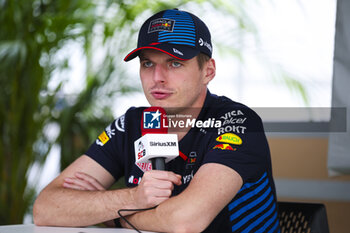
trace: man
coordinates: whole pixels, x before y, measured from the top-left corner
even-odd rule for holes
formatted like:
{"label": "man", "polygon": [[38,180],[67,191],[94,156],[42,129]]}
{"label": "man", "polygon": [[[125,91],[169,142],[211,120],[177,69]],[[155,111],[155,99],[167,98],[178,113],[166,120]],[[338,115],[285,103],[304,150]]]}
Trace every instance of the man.
{"label": "man", "polygon": [[[105,222],[113,226],[112,220],[124,227],[130,227],[129,223],[119,218],[118,211],[122,209],[131,209],[136,211],[123,212],[127,220],[138,229],[161,232],[279,232],[275,190],[272,176],[269,150],[260,118],[250,109],[225,97],[219,97],[210,93],[207,88],[208,83],[215,77],[215,62],[212,58],[212,48],[209,30],[199,18],[187,12],[175,9],[160,12],[154,15],[145,22],[139,32],[138,47],[126,56],[125,62],[139,56],[140,60],[140,77],[145,95],[150,105],[162,107],[169,116],[189,117],[187,127],[169,126],[169,133],[177,133],[179,144],[180,156],[166,164],[166,171],[151,170],[148,164],[135,164],[134,143],[141,135],[140,123],[144,108],[131,108],[122,116],[109,125],[87,152],[68,167],[40,193],[34,205],[34,221],[36,225],[85,226]],[[123,175],[128,188],[116,190],[106,190]],[[151,208],[143,212],[136,209]],[[194,118],[199,123],[191,123]]]}

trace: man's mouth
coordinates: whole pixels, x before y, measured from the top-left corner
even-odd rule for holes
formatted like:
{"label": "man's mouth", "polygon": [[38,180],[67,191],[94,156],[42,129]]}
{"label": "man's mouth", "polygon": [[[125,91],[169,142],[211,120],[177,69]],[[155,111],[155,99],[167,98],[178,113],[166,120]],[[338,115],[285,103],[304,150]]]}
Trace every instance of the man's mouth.
{"label": "man's mouth", "polygon": [[152,91],[151,90],[151,94],[155,99],[160,100],[168,98],[171,94],[172,96],[172,92],[168,91],[156,90]]}

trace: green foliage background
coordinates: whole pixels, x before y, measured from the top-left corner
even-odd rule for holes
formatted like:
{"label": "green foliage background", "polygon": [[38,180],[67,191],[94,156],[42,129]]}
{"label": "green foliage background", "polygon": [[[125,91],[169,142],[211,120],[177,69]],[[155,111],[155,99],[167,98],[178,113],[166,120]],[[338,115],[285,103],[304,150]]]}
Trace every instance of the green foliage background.
{"label": "green foliage background", "polygon": [[[117,97],[126,93],[138,91],[122,64],[122,59],[127,52],[136,45],[136,34],[143,21],[153,13],[167,8],[196,9],[194,13],[202,15],[209,9],[215,10],[236,20],[239,32],[257,35],[254,26],[245,10],[246,1],[242,0],[225,1],[221,0],[195,0],[191,1],[181,0],[73,0],[0,0],[0,150],[0,224],[21,224],[26,213],[31,213],[31,207],[37,191],[35,185],[40,177],[40,168],[33,185],[28,185],[28,175],[33,167],[41,168],[53,145],[59,145],[61,152],[61,170],[84,152],[97,135],[114,117],[110,108],[113,102],[118,101]],[[70,93],[66,91],[69,80],[76,78],[71,76],[70,49],[75,46],[82,50],[81,64],[85,69],[82,75],[84,79],[80,84],[78,93]],[[243,59],[239,49],[233,45],[218,44],[215,46],[223,51],[229,51],[239,59]],[[54,125],[58,130],[58,135],[51,135],[50,130]]]}

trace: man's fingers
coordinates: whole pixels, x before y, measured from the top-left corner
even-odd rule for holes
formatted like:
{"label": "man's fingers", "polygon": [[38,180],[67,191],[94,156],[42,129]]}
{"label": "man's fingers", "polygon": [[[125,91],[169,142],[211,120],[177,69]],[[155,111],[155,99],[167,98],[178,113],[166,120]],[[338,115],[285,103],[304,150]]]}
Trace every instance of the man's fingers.
{"label": "man's fingers", "polygon": [[154,183],[154,187],[160,189],[166,189],[173,190],[174,188],[174,186],[172,182],[168,181],[165,181],[159,180]]}
{"label": "man's fingers", "polygon": [[155,179],[162,180],[170,181],[171,182],[177,185],[181,185],[181,176],[172,172],[166,171],[162,171],[153,170],[151,171],[145,172],[144,177],[146,174]]}
{"label": "man's fingers", "polygon": [[148,190],[144,190],[144,192],[142,196],[142,205],[146,205],[148,207],[158,205],[164,201],[169,199],[171,195],[171,191],[170,190],[162,189],[146,189]]}
{"label": "man's fingers", "polygon": [[177,179],[177,183],[174,184],[178,185],[181,185],[182,183],[182,176],[177,174],[175,174],[175,175]]}
{"label": "man's fingers", "polygon": [[151,207],[157,205],[170,198],[173,188],[174,190],[174,185],[181,185],[181,176],[169,171],[162,171],[152,170],[144,173],[140,184],[136,188],[135,196],[134,197],[135,203],[138,207],[142,208]]}
{"label": "man's fingers", "polygon": [[75,178],[66,178],[65,177],[64,182],[71,185],[75,187],[80,187],[79,190],[88,190],[92,191],[97,189],[89,183],[83,180],[82,180]]}
{"label": "man's fingers", "polygon": [[159,198],[170,197],[172,192],[171,190],[167,189],[157,189],[152,187],[148,187],[144,189],[144,196],[147,197],[152,197],[152,198],[154,197]]}
{"label": "man's fingers", "polygon": [[63,187],[66,188],[77,190],[86,190],[85,188],[80,186],[73,183],[70,183],[65,181],[63,184]]}
{"label": "man's fingers", "polygon": [[69,188],[78,190],[99,191],[105,190],[105,188],[93,177],[85,173],[80,172],[76,172],[78,173],[75,173],[75,177],[68,177],[64,179],[64,184],[62,185],[66,188]]}
{"label": "man's fingers", "polygon": [[98,190],[103,191],[101,190],[105,190],[105,188],[93,177],[85,173],[80,172],[74,173],[76,174],[74,175],[78,178],[87,182],[91,185]]}

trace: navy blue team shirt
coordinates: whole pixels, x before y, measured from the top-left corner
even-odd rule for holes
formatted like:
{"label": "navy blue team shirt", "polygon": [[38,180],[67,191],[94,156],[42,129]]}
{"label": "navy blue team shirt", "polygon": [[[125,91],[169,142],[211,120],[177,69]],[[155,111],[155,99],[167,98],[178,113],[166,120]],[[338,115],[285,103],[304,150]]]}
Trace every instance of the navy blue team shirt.
{"label": "navy blue team shirt", "polygon": [[[186,188],[201,165],[208,163],[219,163],[234,169],[243,178],[243,185],[237,194],[220,212],[204,232],[279,232],[279,223],[277,213],[276,195],[271,166],[270,152],[260,117],[254,111],[242,104],[232,101],[226,97],[213,95],[208,90],[204,105],[196,121],[206,122],[209,124],[199,124],[200,127],[192,127],[179,143],[180,156],[166,164],[166,169],[182,176],[182,184],[174,188],[172,195],[178,195]],[[101,165],[117,180],[124,176],[126,187],[136,187],[140,182],[144,172],[150,169],[150,164],[135,164],[134,141],[141,137],[141,118],[144,108],[130,108],[124,115],[118,118],[108,126],[90,147],[86,154]],[[215,176],[215,174],[208,174],[208,176]],[[214,121],[216,125],[212,126]]]}

